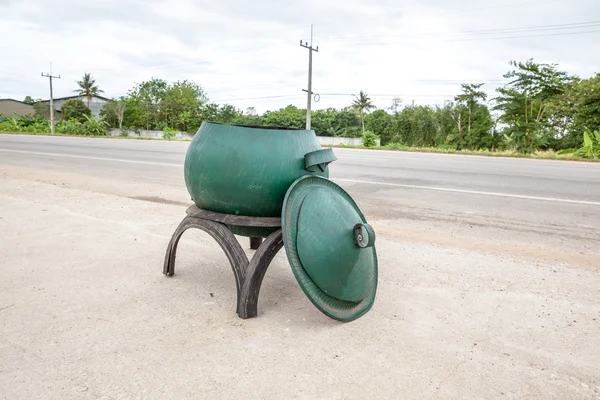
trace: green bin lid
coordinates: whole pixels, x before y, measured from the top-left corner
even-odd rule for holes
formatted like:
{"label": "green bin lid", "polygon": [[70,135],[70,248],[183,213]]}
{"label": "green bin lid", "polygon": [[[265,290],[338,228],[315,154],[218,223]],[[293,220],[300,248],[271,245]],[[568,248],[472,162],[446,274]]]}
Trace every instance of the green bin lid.
{"label": "green bin lid", "polygon": [[317,308],[325,314],[334,319],[347,322],[359,318],[370,310],[374,302],[377,286],[378,276],[376,251],[374,245],[375,233],[350,195],[339,186],[327,179],[317,176],[305,176],[294,182],[286,193],[282,213],[282,225],[284,246],[295,277],[306,295]]}

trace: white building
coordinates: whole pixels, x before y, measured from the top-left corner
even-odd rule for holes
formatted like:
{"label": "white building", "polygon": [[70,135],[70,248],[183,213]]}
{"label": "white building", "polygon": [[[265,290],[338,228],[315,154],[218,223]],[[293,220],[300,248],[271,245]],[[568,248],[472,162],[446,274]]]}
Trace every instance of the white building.
{"label": "white building", "polygon": [[[111,99],[105,97],[94,95],[96,96],[92,96],[89,106],[93,116],[99,118],[100,111],[107,102],[112,101]],[[87,97],[83,96],[67,96],[69,97],[54,98],[53,103],[55,110],[61,110],[61,107],[67,100],[76,99],[82,100],[88,106],[88,101]],[[49,100],[43,101],[49,103]]]}

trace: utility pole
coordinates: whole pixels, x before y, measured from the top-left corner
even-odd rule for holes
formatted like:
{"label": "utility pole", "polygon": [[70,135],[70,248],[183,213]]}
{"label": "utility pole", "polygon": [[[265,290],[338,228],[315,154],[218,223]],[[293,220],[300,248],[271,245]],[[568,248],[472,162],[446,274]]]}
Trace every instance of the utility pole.
{"label": "utility pole", "polygon": [[311,101],[313,93],[312,90],[312,55],[313,51],[318,52],[318,46],[315,48],[312,47],[313,41],[313,26],[311,23],[311,36],[310,43],[303,43],[301,39],[300,46],[309,49],[309,65],[308,86],[308,90],[302,90],[307,92],[307,106],[306,127],[307,131],[311,129]]}
{"label": "utility pole", "polygon": [[45,74],[41,73],[42,78],[43,77],[47,77],[49,78],[50,90],[50,116],[51,134],[54,135],[55,131],[54,117],[53,96],[53,91],[52,80],[55,79],[60,79],[60,75],[58,76],[53,76],[52,73],[52,68],[50,64],[50,73]]}

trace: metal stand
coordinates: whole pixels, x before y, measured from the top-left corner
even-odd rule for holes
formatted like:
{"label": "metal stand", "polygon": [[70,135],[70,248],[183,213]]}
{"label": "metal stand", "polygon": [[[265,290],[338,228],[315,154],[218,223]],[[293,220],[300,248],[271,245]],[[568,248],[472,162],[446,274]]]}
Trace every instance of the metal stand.
{"label": "metal stand", "polygon": [[[197,228],[206,232],[217,241],[229,259],[236,280],[237,296],[237,313],[240,318],[245,319],[257,316],[257,304],[261,283],[269,265],[279,250],[283,247],[283,243],[280,218],[249,217],[215,213],[200,209],[193,205],[186,210],[187,215],[175,231],[170,241],[166,252],[163,273],[167,276],[174,276],[177,245],[182,234],[189,228]],[[269,228],[278,228],[275,232],[271,233],[263,242],[263,238],[250,238],[250,247],[257,250],[251,260],[248,259],[239,243],[227,225],[235,226]]]}

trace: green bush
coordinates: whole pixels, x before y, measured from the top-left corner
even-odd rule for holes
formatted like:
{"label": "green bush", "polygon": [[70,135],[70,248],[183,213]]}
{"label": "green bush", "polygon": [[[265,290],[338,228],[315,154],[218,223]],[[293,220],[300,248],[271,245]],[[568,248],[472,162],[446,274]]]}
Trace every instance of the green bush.
{"label": "green bush", "polygon": [[22,132],[29,133],[50,133],[51,131],[50,124],[47,122],[36,122],[27,126],[22,129]]}
{"label": "green bush", "polygon": [[[64,120],[55,125],[55,131],[60,134],[97,136],[102,136],[107,134],[106,128],[106,124],[103,120],[99,120],[92,117],[85,116],[85,123],[80,123],[77,119]],[[50,133],[51,131],[49,122],[45,118],[26,116],[21,116],[17,118],[6,118],[0,124],[0,132],[30,133]]]}
{"label": "green bush", "polygon": [[163,139],[170,140],[171,140],[176,136],[177,132],[178,131],[174,129],[167,126],[163,128]]}
{"label": "green bush", "polygon": [[95,118],[86,116],[83,124],[76,119],[64,120],[57,124],[55,128],[56,133],[70,135],[99,136],[104,136],[108,133],[106,129],[107,125],[102,119],[95,119]]}
{"label": "green bush", "polygon": [[13,118],[9,117],[4,119],[0,124],[0,131],[4,132],[31,133],[50,133],[50,126],[48,121],[44,117],[24,116],[18,116],[20,117]]}
{"label": "green bush", "polygon": [[82,124],[77,120],[71,119],[73,120],[64,120],[55,126],[56,133],[70,135],[82,135]]}
{"label": "green bush", "polygon": [[85,116],[85,122],[81,126],[81,134],[88,136],[107,136],[107,126],[106,122],[102,119],[97,119],[93,117]]}
{"label": "green bush", "polygon": [[14,118],[4,118],[2,122],[0,122],[0,132],[19,132],[22,130],[21,129],[17,122]]}
{"label": "green bush", "polygon": [[363,135],[362,139],[363,145],[363,146],[368,148],[372,147],[376,147],[377,145],[376,139],[378,139],[377,135],[370,131],[366,131]]}
{"label": "green bush", "polygon": [[578,151],[577,155],[587,158],[599,159],[600,155],[600,129],[593,132],[587,129],[584,133],[584,143],[582,144],[582,148]]}
{"label": "green bush", "polygon": [[562,155],[571,154],[583,158],[592,159],[596,159],[600,158],[600,129],[593,132],[588,129],[585,130],[583,137],[584,141],[579,149],[567,149],[558,153]]}
{"label": "green bush", "polygon": [[49,103],[40,101],[36,101],[33,105],[35,117],[49,119],[50,117],[50,107]]}
{"label": "green bush", "polygon": [[62,118],[66,120],[76,120],[82,124],[86,122],[86,117],[91,117],[91,111],[82,100],[78,99],[71,99],[64,102],[61,107]]}

